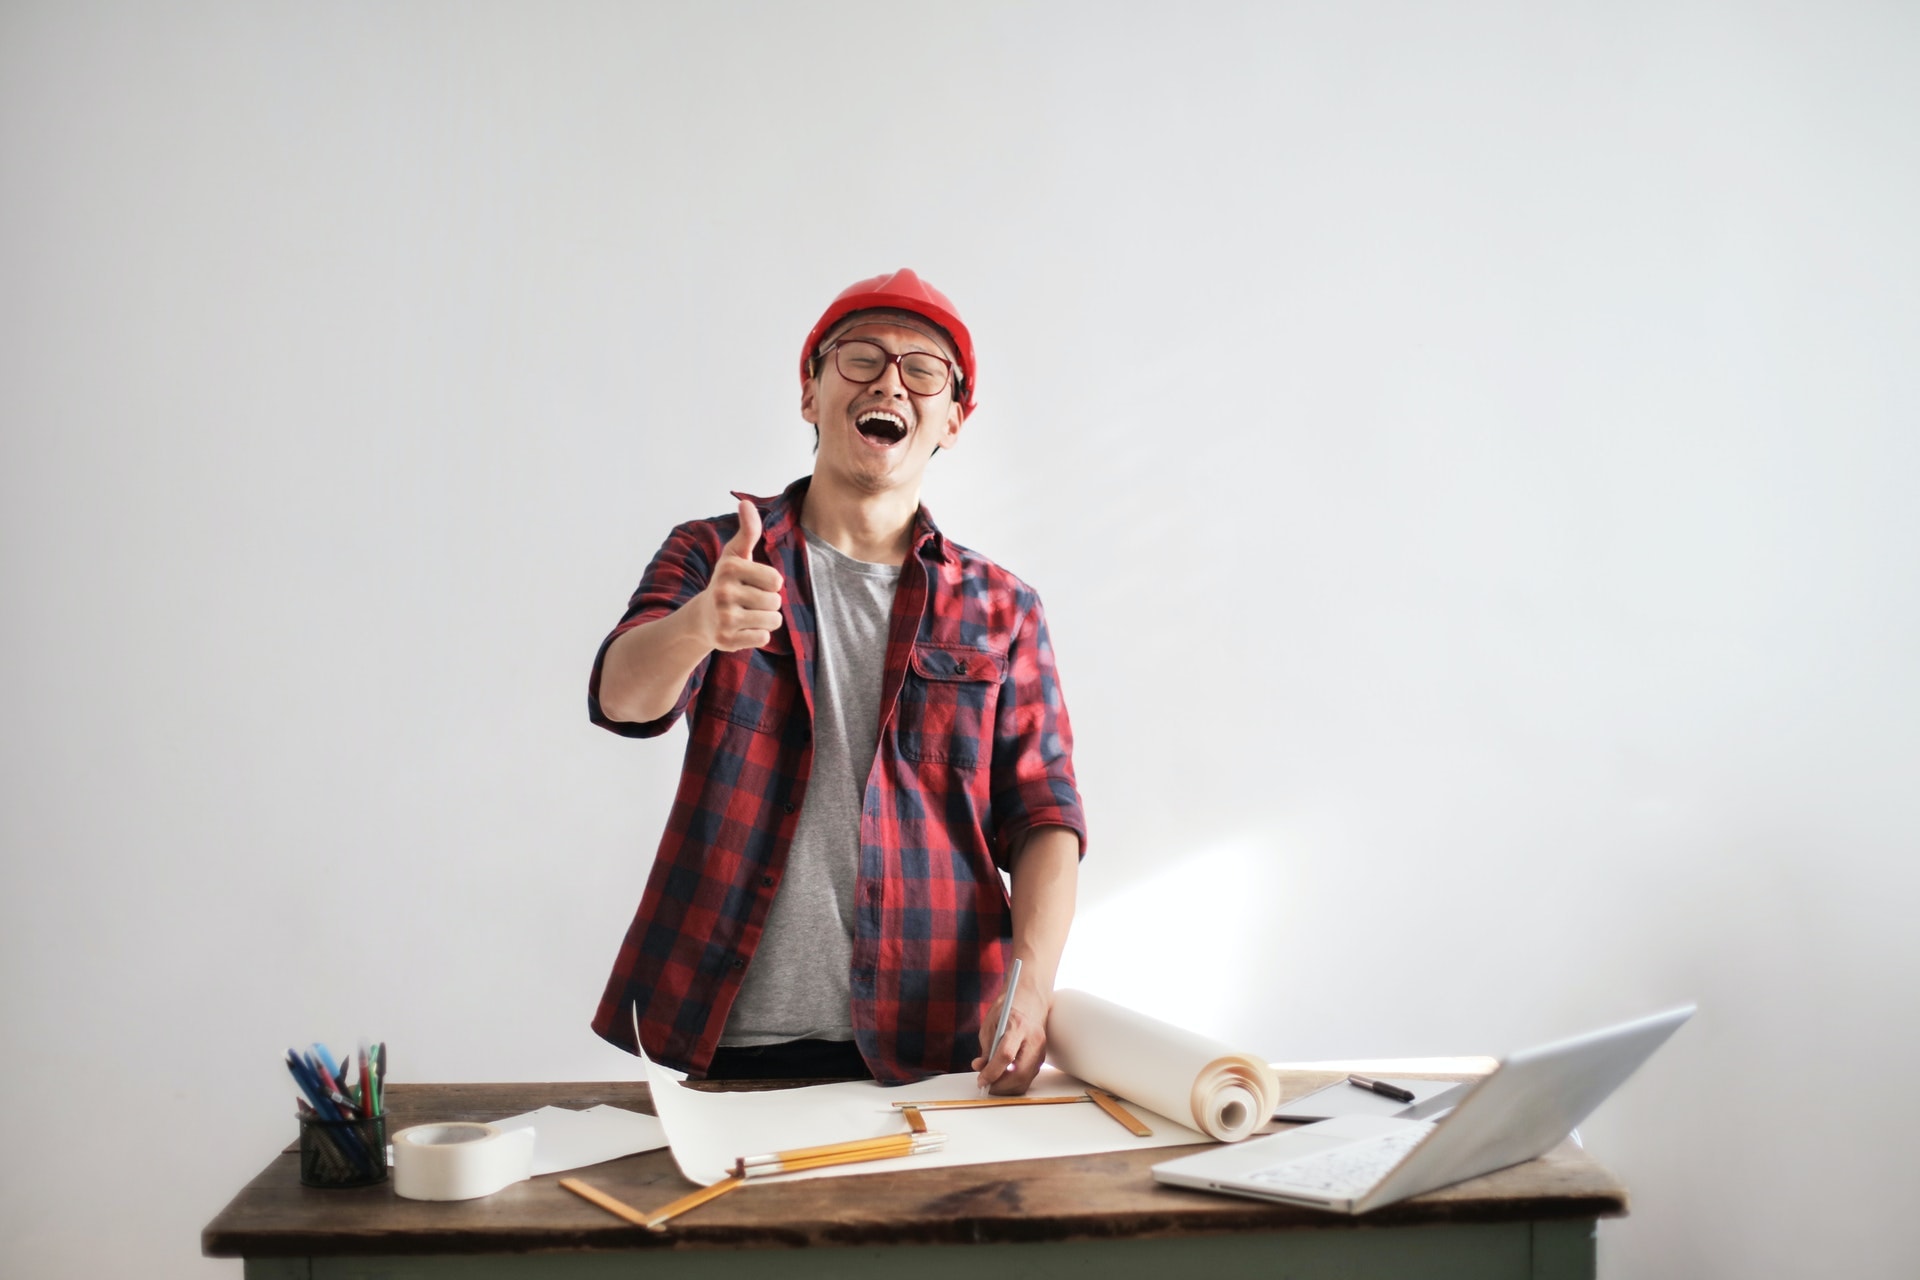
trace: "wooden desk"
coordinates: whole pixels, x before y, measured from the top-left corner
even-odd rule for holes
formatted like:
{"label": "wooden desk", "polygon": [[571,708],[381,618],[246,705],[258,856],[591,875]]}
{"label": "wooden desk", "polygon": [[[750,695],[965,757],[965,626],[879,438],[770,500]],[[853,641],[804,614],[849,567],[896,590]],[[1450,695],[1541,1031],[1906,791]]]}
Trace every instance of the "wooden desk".
{"label": "wooden desk", "polygon": [[[329,1192],[300,1186],[296,1148],[281,1152],[202,1232],[204,1254],[244,1258],[247,1280],[499,1280],[521,1276],[690,1278],[834,1276],[858,1280],[1009,1280],[1020,1276],[1227,1280],[1240,1276],[1506,1277],[1551,1280],[1593,1277],[1595,1219],[1626,1213],[1626,1190],[1572,1142],[1541,1159],[1408,1200],[1360,1218],[1163,1186],[1150,1179],[1150,1165],[1198,1148],[1171,1148],[778,1183],[742,1189],[679,1218],[665,1235],[629,1225],[557,1187],[557,1175],[538,1177],[477,1201],[438,1203],[400,1200],[389,1184]],[[649,1087],[641,1083],[391,1085],[390,1133],[423,1121],[496,1119],[548,1104],[579,1108],[605,1102],[651,1114]],[[664,1149],[574,1172],[644,1211],[692,1190]],[[1330,1073],[1283,1072],[1283,1096],[1291,1098],[1338,1077]]]}

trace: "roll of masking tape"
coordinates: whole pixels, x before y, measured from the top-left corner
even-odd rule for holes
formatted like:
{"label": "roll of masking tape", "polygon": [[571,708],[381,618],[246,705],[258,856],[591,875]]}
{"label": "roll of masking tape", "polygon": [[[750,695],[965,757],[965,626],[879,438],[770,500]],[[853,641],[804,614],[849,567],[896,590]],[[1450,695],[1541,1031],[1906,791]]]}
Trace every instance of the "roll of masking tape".
{"label": "roll of masking tape", "polygon": [[448,1201],[483,1197],[530,1176],[536,1136],[532,1128],[501,1130],[490,1124],[470,1122],[447,1122],[414,1126],[400,1131],[393,1139],[393,1189],[398,1196],[417,1200]]}

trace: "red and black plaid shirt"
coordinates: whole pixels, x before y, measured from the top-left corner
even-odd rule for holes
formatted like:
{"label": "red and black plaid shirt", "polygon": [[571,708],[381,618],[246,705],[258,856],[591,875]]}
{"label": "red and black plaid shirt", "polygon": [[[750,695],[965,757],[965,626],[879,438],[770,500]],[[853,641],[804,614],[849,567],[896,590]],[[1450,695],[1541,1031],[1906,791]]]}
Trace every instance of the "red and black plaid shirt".
{"label": "red and black plaid shirt", "polygon": [[[965,1069],[976,1055],[983,1002],[999,992],[1011,929],[1010,903],[999,872],[1028,831],[1047,824],[1086,832],[1071,762],[1071,732],[1040,600],[1029,586],[980,555],[947,541],[921,507],[893,606],[883,677],[878,748],[862,811],[851,975],[851,1018],[858,1047],[878,1081],[894,1083]],[[644,725],[609,721],[598,702],[606,646],[623,631],[670,614],[701,591],[738,522],[735,514],[678,525],[652,560],[623,617],[597,654],[588,691],[592,722],[626,736],[654,737],[687,713],[691,732],[680,783],[644,894],[591,1025],[608,1041],[634,1052],[634,1023],[650,1059],[698,1075],[707,1069],[778,890],[811,771],[816,627],[800,515],[808,480],[801,479],[776,498],[757,498],[765,533],[754,557],[784,574],[783,625],[764,649],[709,654],[667,714]]]}

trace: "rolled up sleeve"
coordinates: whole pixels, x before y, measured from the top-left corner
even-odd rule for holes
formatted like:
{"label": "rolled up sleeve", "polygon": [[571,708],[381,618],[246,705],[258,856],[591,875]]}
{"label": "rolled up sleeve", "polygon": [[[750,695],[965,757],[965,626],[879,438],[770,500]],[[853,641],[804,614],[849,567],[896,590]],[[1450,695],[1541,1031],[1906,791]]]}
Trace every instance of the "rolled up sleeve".
{"label": "rolled up sleeve", "polygon": [[1001,688],[995,717],[991,785],[995,861],[1005,869],[1027,833],[1038,827],[1056,825],[1071,829],[1079,836],[1081,857],[1086,849],[1086,824],[1072,764],[1072,733],[1042,606],[1034,596],[1008,650],[1007,674]]}
{"label": "rolled up sleeve", "polygon": [[679,720],[697,694],[712,658],[703,659],[691,674],[671,709],[660,717],[639,723],[612,720],[604,713],[600,701],[600,687],[607,650],[621,634],[674,613],[706,587],[721,546],[711,521],[693,521],[675,527],[651,560],[619,623],[602,641],[593,662],[587,695],[590,722],[622,736],[643,738],[661,735]]}

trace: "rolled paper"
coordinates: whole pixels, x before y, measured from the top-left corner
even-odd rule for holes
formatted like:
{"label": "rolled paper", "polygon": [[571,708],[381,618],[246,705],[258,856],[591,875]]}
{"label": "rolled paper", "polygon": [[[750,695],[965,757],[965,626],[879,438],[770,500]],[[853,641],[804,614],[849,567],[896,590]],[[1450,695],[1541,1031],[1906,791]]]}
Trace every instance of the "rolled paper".
{"label": "rolled paper", "polygon": [[1047,1026],[1048,1060],[1062,1071],[1223,1141],[1232,1142],[1246,1138],[1265,1123],[1279,1104],[1279,1083],[1273,1070],[1262,1058],[1080,991],[1064,988],[1055,992]]}

